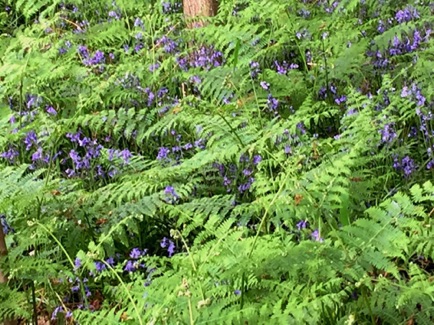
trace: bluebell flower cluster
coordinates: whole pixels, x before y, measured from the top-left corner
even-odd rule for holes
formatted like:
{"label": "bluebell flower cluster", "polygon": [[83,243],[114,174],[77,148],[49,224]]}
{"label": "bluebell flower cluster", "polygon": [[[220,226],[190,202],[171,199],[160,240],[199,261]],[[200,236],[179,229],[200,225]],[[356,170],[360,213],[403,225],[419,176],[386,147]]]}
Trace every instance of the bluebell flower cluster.
{"label": "bluebell flower cluster", "polygon": [[249,65],[250,67],[250,74],[253,79],[255,79],[261,72],[260,65],[259,63],[255,61],[251,61]]}
{"label": "bluebell flower cluster", "polygon": [[314,241],[323,242],[324,240],[321,236],[319,230],[317,229],[312,232],[311,236]]}
{"label": "bluebell flower cluster", "polygon": [[51,318],[52,321],[54,321],[58,318],[58,314],[60,313],[64,313],[66,319],[70,319],[72,316],[73,315],[71,311],[69,310],[66,311],[66,314],[63,306],[57,306],[52,313]]}
{"label": "bluebell flower cluster", "polygon": [[178,64],[181,69],[186,71],[191,68],[199,68],[207,71],[213,68],[221,66],[224,62],[224,58],[222,52],[218,51],[212,46],[203,46],[196,50],[195,50],[187,56],[178,56],[177,59]]}
{"label": "bluebell flower cluster", "polygon": [[167,248],[168,256],[171,257],[172,257],[175,252],[176,247],[173,241],[169,239],[166,237],[165,237],[161,240],[160,245],[162,248]]}
{"label": "bluebell flower cluster", "polygon": [[[308,221],[306,220],[300,220],[296,225],[298,232],[300,232],[304,230],[305,229],[310,229],[310,225]],[[311,239],[318,242],[323,242],[324,240],[321,236],[319,231],[318,229],[314,229],[310,234]]]}
{"label": "bluebell flower cluster", "polygon": [[286,61],[280,62],[276,60],[275,62],[274,60],[274,66],[278,74],[286,75],[290,69],[291,70],[298,69],[299,67],[299,65],[294,63],[289,63]]}
{"label": "bluebell flower cluster", "polygon": [[226,165],[221,163],[215,162],[212,166],[217,169],[219,174],[222,179],[222,185],[227,189],[225,190],[229,193],[233,192],[239,195],[241,195],[246,192],[250,189],[255,180],[254,175],[260,162],[262,161],[262,157],[259,155],[255,155],[251,158],[247,155],[243,154],[240,158],[239,164],[238,168],[236,164],[230,163]]}
{"label": "bluebell flower cluster", "polygon": [[401,97],[404,98],[408,98],[413,100],[416,102],[417,106],[424,106],[426,102],[426,98],[425,97],[422,93],[422,91],[420,87],[418,87],[416,83],[412,83],[411,86],[412,87],[404,86],[401,92]]}
{"label": "bluebell flower cluster", "polygon": [[124,267],[124,271],[129,272],[127,273],[132,273],[140,269],[144,269],[146,266],[139,260],[143,257],[147,255],[147,249],[141,250],[140,249],[136,247],[131,250],[129,254],[130,259],[128,259]]}
{"label": "bluebell flower cluster", "polygon": [[14,233],[15,232],[14,228],[10,226],[6,219],[6,216],[4,214],[0,214],[0,225],[2,228],[4,236],[10,233]]}
{"label": "bluebell flower cluster", "polygon": [[389,144],[393,142],[397,137],[397,134],[394,128],[394,123],[386,123],[380,131],[379,131],[381,135],[381,143]]}
{"label": "bluebell flower cluster", "polygon": [[400,159],[396,156],[395,155],[393,166],[396,170],[401,171],[403,172],[405,177],[407,178],[411,176],[416,170],[417,166],[413,159],[408,156],[403,157],[405,158]]}
{"label": "bluebell flower cluster", "polygon": [[173,186],[169,185],[168,187],[167,185],[164,191],[165,197],[165,201],[170,204],[175,204],[178,200],[180,198],[175,189]]}
{"label": "bluebell flower cluster", "polygon": [[[77,150],[71,149],[68,154],[69,160],[72,164],[72,168],[69,168],[65,171],[68,177],[71,177],[85,175],[90,171],[95,169],[95,163],[100,156],[103,146],[99,144],[97,140],[93,140],[85,136],[79,131],[75,133],[69,133],[65,136],[70,140],[71,143],[75,145]],[[104,175],[101,166],[96,166],[96,173],[99,177]]]}
{"label": "bluebell flower cluster", "polygon": [[417,9],[410,5],[408,5],[408,6],[401,10],[397,11],[395,15],[395,19],[399,24],[407,22],[414,20],[416,20],[420,18],[419,13],[417,10]]}
{"label": "bluebell flower cluster", "polygon": [[162,10],[164,14],[168,14],[179,13],[182,11],[182,4],[179,2],[162,1]]}
{"label": "bluebell flower cluster", "polygon": [[156,41],[156,45],[157,47],[162,46],[165,52],[168,53],[174,53],[177,51],[178,43],[173,40],[167,36],[165,35]]}
{"label": "bluebell flower cluster", "polygon": [[318,93],[318,98],[322,100],[328,99],[330,95],[336,104],[341,105],[346,103],[347,99],[346,95],[340,94],[339,93],[337,87],[333,84],[332,84],[328,87],[324,86],[320,88],[320,89]]}
{"label": "bluebell flower cluster", "polygon": [[[393,68],[394,58],[407,54],[415,52],[423,48],[423,44],[427,43],[431,34],[431,29],[415,29],[409,33],[400,35],[401,36],[395,35],[392,41],[390,41],[387,49],[383,51],[378,50],[375,45],[375,42],[371,41],[370,49],[366,52],[366,56],[371,58],[372,63],[375,69],[380,70],[387,70]],[[412,61],[417,62],[417,56],[415,54]],[[383,31],[384,27],[379,29]]]}
{"label": "bluebell flower cluster", "polygon": [[19,151],[14,147],[10,145],[8,149],[5,151],[0,153],[0,158],[2,158],[6,160],[10,163],[12,164],[16,162],[16,158],[19,157]]}
{"label": "bluebell flower cluster", "polygon": [[176,165],[180,163],[183,158],[189,153],[192,153],[196,150],[204,150],[206,146],[206,137],[202,137],[194,141],[188,142],[186,141],[184,142],[181,134],[175,130],[171,130],[168,132],[168,136],[167,140],[171,140],[173,146],[168,146],[168,145],[160,147],[157,154],[156,159],[160,161],[165,164],[169,164]]}

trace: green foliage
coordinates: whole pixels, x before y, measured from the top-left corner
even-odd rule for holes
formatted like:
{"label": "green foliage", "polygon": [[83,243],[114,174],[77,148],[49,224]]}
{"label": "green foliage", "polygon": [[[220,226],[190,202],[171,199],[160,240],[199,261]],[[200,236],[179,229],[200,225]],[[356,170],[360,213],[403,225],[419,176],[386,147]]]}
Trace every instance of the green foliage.
{"label": "green foliage", "polygon": [[9,282],[0,286],[0,320],[13,317],[29,320],[37,313],[62,323],[141,324],[363,324],[432,324],[434,251],[433,220],[433,111],[431,7],[414,1],[220,1],[218,14],[200,28],[186,29],[178,1],[34,1],[1,1],[0,26],[0,157],[0,214],[9,254],[0,258],[0,269],[8,274]]}

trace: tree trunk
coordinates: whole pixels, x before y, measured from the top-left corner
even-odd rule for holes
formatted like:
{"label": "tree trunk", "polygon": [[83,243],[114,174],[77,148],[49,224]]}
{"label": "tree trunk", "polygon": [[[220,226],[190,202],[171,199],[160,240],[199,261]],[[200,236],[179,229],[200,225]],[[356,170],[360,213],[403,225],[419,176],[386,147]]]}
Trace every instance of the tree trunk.
{"label": "tree trunk", "polygon": [[[3,231],[3,227],[1,223],[0,224],[0,257],[3,256],[7,255],[7,249],[5,239],[5,235]],[[8,280],[7,276],[3,272],[0,264],[0,284],[4,284],[8,282]],[[4,320],[2,323],[0,319],[0,324],[5,325],[16,325],[18,321],[12,320]]]}
{"label": "tree trunk", "polygon": [[201,20],[200,21],[200,17],[208,17],[213,16],[217,14],[218,6],[218,0],[183,0],[183,10],[185,18],[187,21],[187,27],[190,28],[197,27],[201,27],[205,25],[205,21]]}

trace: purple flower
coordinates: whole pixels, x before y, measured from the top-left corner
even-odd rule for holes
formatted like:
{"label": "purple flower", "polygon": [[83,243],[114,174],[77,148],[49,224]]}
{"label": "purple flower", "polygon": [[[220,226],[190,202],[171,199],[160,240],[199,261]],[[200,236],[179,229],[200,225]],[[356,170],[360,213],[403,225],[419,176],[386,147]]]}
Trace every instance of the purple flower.
{"label": "purple flower", "polygon": [[33,130],[29,132],[26,135],[24,140],[24,144],[26,144],[26,149],[27,151],[30,150],[33,145],[33,144],[37,144],[37,136],[36,134]]}
{"label": "purple flower", "polygon": [[395,14],[395,18],[397,21],[397,22],[401,24],[401,23],[408,22],[414,19],[418,19],[419,18],[419,14],[417,10],[413,7],[412,6],[408,6],[402,10],[400,10]]}
{"label": "purple flower", "polygon": [[134,25],[136,27],[143,27],[143,21],[141,19],[137,17],[135,20]]}
{"label": "purple flower", "polygon": [[38,160],[43,160],[48,163],[49,157],[49,156],[44,159],[43,154],[43,149],[40,147],[39,147],[36,152],[33,153],[31,158],[33,162],[37,161]]}
{"label": "purple flower", "polygon": [[164,51],[167,53],[173,53],[176,51],[177,47],[177,43],[165,35],[163,37],[158,40],[157,41],[156,45],[159,46],[160,44],[164,46]]}
{"label": "purple flower", "polygon": [[241,194],[249,190],[255,179],[252,177],[250,177],[247,181],[247,182],[242,184],[238,186],[238,190]]}
{"label": "purple flower", "polygon": [[381,135],[381,139],[382,143],[391,143],[397,136],[397,135],[393,128],[393,123],[388,123],[390,124],[385,124],[382,130],[380,130]]}
{"label": "purple flower", "polygon": [[127,149],[122,150],[119,154],[120,158],[121,156],[124,162],[124,164],[128,164],[129,162],[129,160],[132,156],[131,152]]}
{"label": "purple flower", "polygon": [[272,112],[277,113],[276,111],[278,107],[279,103],[279,101],[270,94],[268,96],[267,103],[268,107]]}
{"label": "purple flower", "polygon": [[234,290],[234,294],[238,296],[241,295],[241,290],[236,289],[238,290]]}
{"label": "purple flower", "polygon": [[55,320],[57,319],[57,315],[59,312],[63,313],[64,311],[63,307],[61,306],[57,306],[59,307],[56,307],[52,313],[51,320]]}
{"label": "purple flower", "polygon": [[274,61],[274,65],[278,74],[286,75],[288,71],[288,70],[297,69],[299,68],[298,64],[289,64],[288,62],[284,61],[281,63],[277,61]]}
{"label": "purple flower", "polygon": [[109,11],[108,16],[117,20],[121,19],[120,18],[120,16],[117,12],[113,11]]}
{"label": "purple flower", "polygon": [[284,150],[285,154],[291,154],[292,152],[291,146],[289,145],[285,145]]}
{"label": "purple flower", "polygon": [[259,67],[259,63],[255,61],[251,61],[250,63],[250,67],[251,71],[250,73],[252,78],[256,78],[257,76],[261,71]]}
{"label": "purple flower", "polygon": [[415,164],[414,160],[409,157],[410,156],[405,156],[400,162],[396,156],[395,155],[393,166],[395,169],[403,171],[406,178],[410,177],[416,170],[417,169],[417,165]]}
{"label": "purple flower", "polygon": [[347,98],[345,95],[343,95],[335,99],[336,104],[340,105],[341,104],[346,102]]}
{"label": "purple flower", "polygon": [[401,97],[404,98],[410,96],[412,93],[407,86],[404,86],[401,92]]}
{"label": "purple flower", "polygon": [[258,165],[262,160],[262,157],[260,155],[256,155],[254,156],[252,161],[254,165]]}
{"label": "purple flower", "polygon": [[72,149],[69,154],[69,157],[73,160],[74,164],[79,165],[81,160],[81,158],[78,154],[74,149]]}
{"label": "purple flower", "polygon": [[165,147],[160,147],[159,150],[157,157],[157,161],[158,160],[166,159],[169,153],[170,153],[170,149]]}
{"label": "purple flower", "polygon": [[269,90],[270,84],[264,81],[262,81],[261,80],[260,85],[264,90]]}
{"label": "purple flower", "polygon": [[105,63],[105,55],[103,51],[97,50],[92,58],[85,58],[85,60],[83,60],[83,63],[88,66],[90,66]]}
{"label": "purple flower", "polygon": [[170,258],[174,253],[175,249],[175,245],[173,241],[165,237],[164,237],[160,243],[160,246],[163,248],[167,248],[167,250]]}
{"label": "purple flower", "polygon": [[14,228],[11,227],[8,223],[6,219],[6,216],[2,214],[0,214],[0,226],[1,226],[3,230],[3,234],[6,235],[10,233],[14,233],[15,232]]}
{"label": "purple flower", "polygon": [[33,107],[34,108],[39,106],[42,100],[42,98],[36,95],[26,95],[27,108],[29,109]]}
{"label": "purple flower", "polygon": [[51,106],[47,106],[46,108],[46,112],[51,115],[57,115],[57,111]]}
{"label": "purple flower", "polygon": [[311,235],[312,239],[319,242],[323,242],[324,241],[323,238],[320,237],[320,234],[318,230],[314,230]]}
{"label": "purple flower", "polygon": [[103,263],[99,261],[95,262],[95,267],[97,272],[101,272],[105,270],[106,269],[106,265]]}
{"label": "purple flower", "polygon": [[82,264],[80,259],[77,257],[76,258],[74,262],[74,268],[76,269],[80,268]]}
{"label": "purple flower", "polygon": [[182,7],[181,3],[179,2],[173,2],[175,3],[167,2],[163,2],[162,5],[163,13],[166,14],[175,13],[179,12]]}
{"label": "purple flower", "polygon": [[252,171],[248,169],[244,169],[243,171],[243,175],[248,176],[252,174]]}
{"label": "purple flower", "polygon": [[106,259],[106,263],[111,266],[113,267],[115,263],[114,258],[112,257],[110,257]]}
{"label": "purple flower", "polygon": [[118,154],[118,150],[112,149],[108,149],[108,160],[111,161],[113,160],[115,153],[116,155]]}
{"label": "purple flower", "polygon": [[130,255],[129,253],[130,258],[135,259],[137,259],[141,257],[142,253],[139,248],[133,248],[130,253]]}
{"label": "purple flower", "polygon": [[167,186],[165,189],[164,193],[168,196],[170,196],[176,199],[176,198],[180,198],[179,197],[176,192],[173,186]]}
{"label": "purple flower", "polygon": [[128,260],[124,268],[124,270],[130,273],[135,271],[136,269],[136,267],[134,261]]}
{"label": "purple flower", "polygon": [[304,229],[308,227],[309,225],[308,221],[306,220],[303,220],[299,221],[296,225],[298,230]]}
{"label": "purple flower", "polygon": [[14,149],[15,148],[10,147],[7,151],[0,153],[0,157],[5,159],[12,163],[16,160],[14,159],[19,156],[19,154],[18,150]]}
{"label": "purple flower", "polygon": [[306,132],[305,126],[303,122],[299,122],[296,127],[297,127],[297,128],[301,133],[302,135],[306,134],[307,130]]}
{"label": "purple flower", "polygon": [[82,56],[83,58],[87,58],[89,55],[87,47],[83,45],[81,45],[78,47],[78,51],[81,57]]}
{"label": "purple flower", "polygon": [[157,61],[157,63],[152,64],[149,66],[149,70],[150,72],[154,72],[156,70],[160,67],[160,65]]}

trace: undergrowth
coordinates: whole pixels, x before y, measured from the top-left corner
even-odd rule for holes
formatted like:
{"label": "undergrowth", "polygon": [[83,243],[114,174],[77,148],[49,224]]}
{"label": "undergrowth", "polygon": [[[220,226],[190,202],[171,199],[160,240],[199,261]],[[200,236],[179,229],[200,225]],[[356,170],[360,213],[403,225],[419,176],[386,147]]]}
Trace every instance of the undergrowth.
{"label": "undergrowth", "polygon": [[434,187],[431,181],[434,169],[433,94],[433,2],[384,0],[302,1],[290,0],[220,1],[218,14],[202,28],[186,29],[181,3],[137,0],[95,1],[1,0],[0,11],[0,215],[9,255],[0,258],[0,269],[10,278],[0,286],[0,319],[15,318],[25,323],[44,318],[55,324],[325,324],[433,324],[434,297],[433,272],[434,245],[433,222]]}

